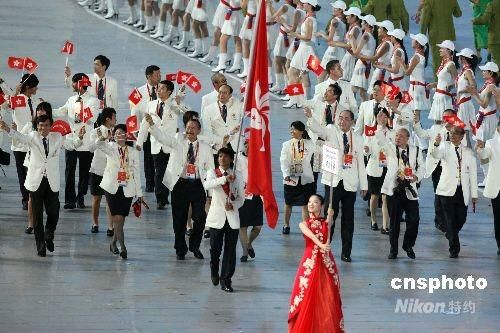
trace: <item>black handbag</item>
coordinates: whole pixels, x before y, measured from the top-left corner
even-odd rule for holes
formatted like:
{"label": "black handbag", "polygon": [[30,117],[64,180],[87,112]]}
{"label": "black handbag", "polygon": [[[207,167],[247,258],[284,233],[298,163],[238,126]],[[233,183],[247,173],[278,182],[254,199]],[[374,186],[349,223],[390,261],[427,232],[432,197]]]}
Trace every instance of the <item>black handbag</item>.
{"label": "black handbag", "polygon": [[10,165],[10,153],[3,151],[0,147],[0,165],[6,165],[6,166]]}

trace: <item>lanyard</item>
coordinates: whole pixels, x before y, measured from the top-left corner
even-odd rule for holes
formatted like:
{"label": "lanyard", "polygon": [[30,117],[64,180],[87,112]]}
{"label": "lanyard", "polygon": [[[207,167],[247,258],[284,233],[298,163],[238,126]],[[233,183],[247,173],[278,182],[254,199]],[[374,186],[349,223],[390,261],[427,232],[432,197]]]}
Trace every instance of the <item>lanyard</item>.
{"label": "lanyard", "polygon": [[[407,165],[403,159],[402,163],[403,161],[403,166],[410,166],[410,155],[409,146],[405,149],[403,150],[407,152],[408,163]],[[400,160],[399,148],[400,147],[396,146],[396,153],[398,161],[398,165],[399,165],[401,161]]]}
{"label": "lanyard", "polygon": [[[152,100],[152,98],[149,86],[149,84],[146,84],[147,89],[148,93],[148,95],[151,102]],[[153,88],[155,88],[155,93],[157,94],[158,87],[157,86]]]}
{"label": "lanyard", "polygon": [[292,147],[293,161],[298,161],[298,160],[302,161],[304,157],[305,145],[304,140],[297,140],[297,147],[292,141]]}
{"label": "lanyard", "polygon": [[118,149],[120,157],[120,168],[123,169],[128,169],[128,147],[126,146],[124,147],[119,147]]}

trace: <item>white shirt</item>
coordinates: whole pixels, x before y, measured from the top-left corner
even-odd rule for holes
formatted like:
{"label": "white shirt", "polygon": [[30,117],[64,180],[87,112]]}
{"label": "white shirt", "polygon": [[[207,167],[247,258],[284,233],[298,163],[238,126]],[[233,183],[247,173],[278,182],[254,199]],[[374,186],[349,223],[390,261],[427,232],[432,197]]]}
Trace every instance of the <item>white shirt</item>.
{"label": "white shirt", "polygon": [[90,135],[89,151],[94,153],[89,172],[93,173],[102,177],[106,166],[107,158],[104,152],[100,149],[98,149],[98,145],[99,139],[97,134],[97,130],[100,129],[103,137],[106,138],[105,142],[109,144],[111,137],[112,133],[112,129],[102,125],[99,128],[93,129]]}
{"label": "white shirt", "polygon": [[314,88],[314,95],[313,99],[317,101],[322,101],[325,93],[330,84],[337,83],[341,89],[342,93],[339,101],[341,108],[349,109],[356,115],[358,112],[358,106],[350,82],[340,79],[337,82],[330,78],[318,84]]}

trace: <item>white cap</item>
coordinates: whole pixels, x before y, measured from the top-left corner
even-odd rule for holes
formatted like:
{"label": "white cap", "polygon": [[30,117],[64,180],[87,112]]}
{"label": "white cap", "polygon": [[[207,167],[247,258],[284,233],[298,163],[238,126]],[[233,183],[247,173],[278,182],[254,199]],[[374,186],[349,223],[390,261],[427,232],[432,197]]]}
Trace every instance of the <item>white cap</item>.
{"label": "white cap", "polygon": [[339,0],[337,1],[336,1],[332,3],[331,4],[333,8],[340,9],[344,11],[346,10],[347,6],[345,2],[340,0]]}
{"label": "white cap", "polygon": [[360,17],[362,21],[364,21],[369,25],[373,27],[374,26],[376,22],[376,18],[372,15],[365,15],[367,16],[362,16]]}
{"label": "white cap", "polygon": [[493,62],[488,62],[483,66],[479,66],[480,70],[485,71],[499,72],[499,68],[497,64]]}
{"label": "white cap", "polygon": [[318,5],[318,1],[316,0],[300,0],[300,2],[305,3],[307,3],[313,6],[314,7],[316,7]]}
{"label": "white cap", "polygon": [[428,42],[428,37],[423,34],[419,33],[417,34],[410,34],[410,38],[418,42],[420,45],[425,46]]}
{"label": "white cap", "polygon": [[453,42],[449,40],[444,40],[444,41],[438,44],[435,44],[441,48],[445,48],[451,50],[451,51],[455,51],[455,46]]}
{"label": "white cap", "polygon": [[354,15],[358,17],[359,18],[361,18],[361,10],[357,7],[351,7],[346,11],[344,13],[345,16],[352,15]]}
{"label": "white cap", "polygon": [[403,30],[399,29],[395,29],[393,30],[388,32],[388,35],[392,36],[398,39],[398,40],[402,40],[405,36],[405,32]]}
{"label": "white cap", "polygon": [[385,28],[388,32],[394,30],[394,25],[391,21],[387,20],[385,20],[381,22],[376,22],[376,24],[377,26]]}
{"label": "white cap", "polygon": [[457,52],[457,56],[463,56],[467,58],[472,58],[474,54],[475,55],[474,51],[468,48],[463,48],[458,54]]}

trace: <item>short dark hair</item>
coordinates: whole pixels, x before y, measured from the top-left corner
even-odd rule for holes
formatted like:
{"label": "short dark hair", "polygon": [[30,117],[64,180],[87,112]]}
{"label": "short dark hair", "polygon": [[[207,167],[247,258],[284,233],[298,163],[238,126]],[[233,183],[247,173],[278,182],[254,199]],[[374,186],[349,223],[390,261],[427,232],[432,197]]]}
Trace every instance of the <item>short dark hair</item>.
{"label": "short dark hair", "polygon": [[220,87],[221,88],[225,86],[226,86],[228,87],[231,94],[233,93],[233,89],[230,85],[226,83],[226,84],[221,85],[219,88],[220,91]]}
{"label": "short dark hair", "polygon": [[89,77],[84,73],[77,73],[72,76],[72,82],[75,83],[76,83],[82,79],[85,78],[89,79]]}
{"label": "short dark hair", "polygon": [[341,111],[341,113],[344,112],[348,112],[350,114],[351,120],[354,120],[355,117],[353,112],[352,111],[348,109],[345,109]]}
{"label": "short dark hair", "polygon": [[231,158],[231,160],[234,160],[234,155],[235,155],[234,151],[230,148],[226,147],[223,147],[218,150],[217,155],[218,157],[221,154],[225,154],[227,156]]}
{"label": "short dark hair", "polygon": [[374,86],[383,86],[381,85],[385,82],[382,80],[376,80],[373,85]]}
{"label": "short dark hair", "polygon": [[110,59],[103,55],[97,55],[94,59],[94,61],[99,60],[101,64],[102,65],[106,67],[106,71],[108,70],[111,62],[110,63]]}
{"label": "short dark hair", "polygon": [[35,74],[25,74],[22,76],[21,83],[21,92],[23,93],[25,92],[27,88],[33,88],[38,86],[39,82],[39,80]]}
{"label": "short dark hair", "polygon": [[329,74],[332,69],[338,64],[340,64],[339,60],[338,60],[334,59],[336,60],[330,60],[326,65],[325,71],[326,69],[327,74]]}
{"label": "short dark hair", "polygon": [[454,126],[452,132],[456,133],[463,136],[465,133],[465,129],[461,127],[457,126]]}
{"label": "short dark hair", "polygon": [[168,91],[173,92],[175,88],[174,83],[168,80],[163,80],[158,83],[165,85],[166,86]]}
{"label": "short dark hair", "polygon": [[[42,110],[46,111],[46,115],[50,118],[52,124],[53,120],[53,117],[52,108],[50,103],[44,101],[44,102],[39,103],[36,108],[36,111]],[[36,130],[37,128],[37,120],[35,116],[35,119],[32,120],[32,126],[33,130]]]}
{"label": "short dark hair", "polygon": [[114,108],[108,107],[104,107],[101,113],[101,118],[103,125],[106,119],[112,119],[113,114],[117,115],[116,114],[116,110]]}
{"label": "short dark hair", "polygon": [[124,124],[118,124],[114,126],[113,132],[114,132],[119,129],[125,132],[126,134],[127,130],[126,125]]}
{"label": "short dark hair", "polygon": [[184,126],[186,126],[188,121],[191,120],[195,119],[199,119],[199,113],[195,111],[189,110],[184,113],[182,121],[183,121]]}
{"label": "short dark hair", "polygon": [[406,136],[407,137],[409,138],[410,137],[410,133],[408,129],[403,127],[397,130],[403,132],[404,132]]}
{"label": "short dark hair", "polygon": [[155,65],[151,65],[147,67],[145,71],[145,75],[146,77],[153,74],[153,72],[160,70],[161,69],[157,66]]}
{"label": "short dark hair", "polygon": [[194,122],[197,123],[199,129],[201,130],[202,127],[201,124],[200,120],[196,118],[192,118],[187,121],[185,126],[188,126],[186,125],[190,122]]}
{"label": "short dark hair", "polygon": [[37,125],[40,123],[42,123],[48,120],[49,120],[51,126],[53,123],[53,122],[52,118],[47,115],[42,115],[38,117],[36,117],[35,122],[36,126]]}
{"label": "short dark hair", "polygon": [[338,83],[333,83],[335,84],[330,84],[329,87],[331,87],[333,89],[334,93],[337,97],[337,99],[338,97],[339,99],[342,94],[342,90],[340,86],[339,87]]}

